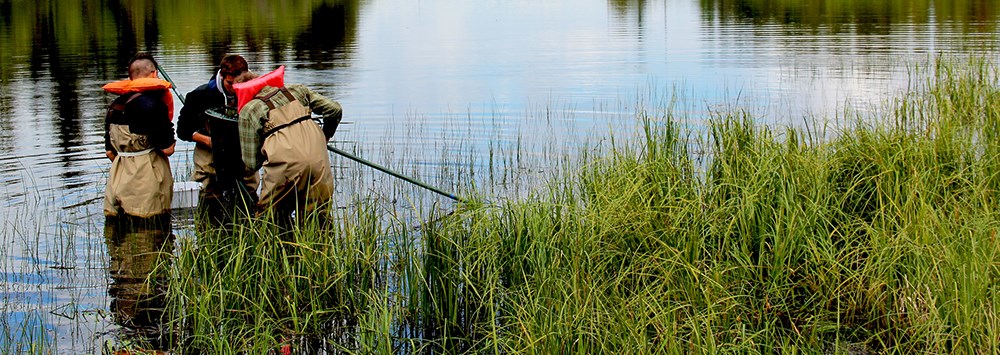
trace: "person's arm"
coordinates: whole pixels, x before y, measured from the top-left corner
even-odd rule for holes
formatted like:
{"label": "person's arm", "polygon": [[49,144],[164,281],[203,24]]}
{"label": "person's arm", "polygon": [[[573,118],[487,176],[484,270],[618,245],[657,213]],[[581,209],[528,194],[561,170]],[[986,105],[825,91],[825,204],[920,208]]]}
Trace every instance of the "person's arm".
{"label": "person's arm", "polygon": [[253,100],[244,106],[239,115],[238,128],[239,134],[241,155],[247,175],[260,169],[263,162],[263,158],[261,152],[261,142],[260,135],[262,127],[262,118],[267,116],[267,106],[258,100]]}
{"label": "person's arm", "polygon": [[110,123],[106,117],[104,127],[104,138],[105,144],[106,156],[109,160],[113,161],[117,154],[116,153],[110,139]]}
{"label": "person's arm", "polygon": [[203,88],[200,87],[186,94],[187,101],[180,111],[177,122],[177,137],[182,140],[194,142],[205,146],[211,149],[211,137],[199,131],[205,127],[205,117],[203,113],[207,107],[204,98]]}
{"label": "person's arm", "polygon": [[334,135],[342,119],[343,114],[341,105],[337,102],[317,93],[306,87],[301,85],[296,85],[296,89],[305,100],[312,112],[321,116],[323,121],[323,131],[327,141]]}
{"label": "person's arm", "polygon": [[173,143],[175,144],[171,144],[168,148],[160,149],[161,152],[166,156],[171,156],[175,151],[176,142]]}
{"label": "person's arm", "polygon": [[196,132],[193,133],[191,137],[191,142],[192,141],[205,146],[208,148],[212,148],[212,142],[211,137],[196,131]]}

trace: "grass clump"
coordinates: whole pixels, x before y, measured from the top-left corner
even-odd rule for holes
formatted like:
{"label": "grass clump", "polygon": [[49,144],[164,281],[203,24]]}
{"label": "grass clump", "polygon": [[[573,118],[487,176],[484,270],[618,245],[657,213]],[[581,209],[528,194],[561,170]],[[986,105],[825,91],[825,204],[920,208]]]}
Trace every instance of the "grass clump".
{"label": "grass clump", "polygon": [[323,348],[327,344],[302,342],[355,332],[359,311],[369,307],[380,268],[376,256],[380,254],[377,240],[381,235],[370,211],[360,207],[353,218],[341,217],[344,222],[358,224],[329,225],[313,220],[290,229],[281,228],[266,218],[247,220],[234,226],[232,230],[218,229],[201,232],[196,242],[188,239],[179,247],[180,251],[170,267],[174,275],[168,295],[169,324],[175,331],[175,343],[181,350],[208,351],[216,353],[265,353],[293,343],[298,347]]}
{"label": "grass clump", "polygon": [[886,115],[857,121],[830,139],[816,140],[825,133],[764,126],[745,111],[721,112],[712,117],[705,135],[682,131],[675,117],[643,117],[646,136],[631,146],[618,144],[606,157],[588,160],[577,173],[526,199],[483,211],[467,212],[449,228],[431,231],[425,238],[437,240],[450,263],[438,277],[477,291],[473,305],[483,304],[490,321],[476,323],[484,334],[468,347],[518,353],[582,353],[624,351],[631,353],[718,352],[761,353],[793,351],[818,352],[917,352],[978,353],[997,348],[996,299],[998,210],[996,121],[1000,100],[995,67],[983,61],[961,66],[938,61],[930,81],[890,105]]}

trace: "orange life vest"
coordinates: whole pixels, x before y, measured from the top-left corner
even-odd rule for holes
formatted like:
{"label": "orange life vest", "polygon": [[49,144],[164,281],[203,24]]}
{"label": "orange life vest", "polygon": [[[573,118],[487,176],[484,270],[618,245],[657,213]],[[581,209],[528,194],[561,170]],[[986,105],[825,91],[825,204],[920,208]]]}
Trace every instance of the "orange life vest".
{"label": "orange life vest", "polygon": [[156,78],[141,78],[133,80],[127,79],[121,80],[105,84],[102,88],[107,92],[120,95],[130,93],[158,90],[163,90],[162,100],[167,107],[170,119],[173,120],[174,107],[172,94],[169,90],[172,86],[170,82]]}

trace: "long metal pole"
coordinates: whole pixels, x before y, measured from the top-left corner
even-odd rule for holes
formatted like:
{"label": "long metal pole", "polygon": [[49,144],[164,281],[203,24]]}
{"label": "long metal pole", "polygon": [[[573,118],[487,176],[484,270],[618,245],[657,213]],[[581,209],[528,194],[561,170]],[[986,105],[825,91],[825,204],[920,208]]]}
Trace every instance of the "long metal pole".
{"label": "long metal pole", "polygon": [[467,202],[467,200],[461,198],[437,188],[424,183],[420,181],[395,172],[379,165],[332,146],[331,145],[327,145],[328,150],[348,158],[357,162],[368,166],[393,176],[414,184],[449,198],[459,202]]}
{"label": "long metal pole", "polygon": [[171,88],[179,99],[179,100],[183,106],[185,103],[184,96],[178,92],[176,84],[171,80],[169,76],[163,68],[157,63],[156,65],[157,69],[161,74],[165,80],[171,84]]}

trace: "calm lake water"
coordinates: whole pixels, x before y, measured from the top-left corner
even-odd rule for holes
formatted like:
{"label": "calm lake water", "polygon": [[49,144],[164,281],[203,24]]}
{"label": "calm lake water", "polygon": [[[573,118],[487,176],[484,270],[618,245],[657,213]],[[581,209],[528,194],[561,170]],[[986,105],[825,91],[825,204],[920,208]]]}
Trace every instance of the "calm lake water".
{"label": "calm lake water", "polygon": [[[139,49],[153,52],[183,95],[209,79],[218,60],[226,53],[242,53],[259,73],[287,65],[286,81],[304,84],[344,105],[346,123],[334,138],[336,145],[451,191],[469,186],[455,178],[455,164],[512,169],[509,159],[490,159],[495,155],[535,157],[538,162],[610,135],[628,136],[637,110],[660,113],[675,92],[674,110],[696,128],[713,109],[748,106],[768,123],[797,124],[810,117],[829,117],[848,105],[865,111],[908,87],[907,70],[937,55],[977,55],[995,58],[1000,4],[989,0],[923,1],[664,0],[362,1],[205,2],[201,1],[0,1],[0,270],[4,275],[0,289],[0,350],[25,337],[47,337],[66,353],[93,353],[105,339],[113,338],[118,326],[109,314],[109,257],[100,208],[109,164],[102,151],[104,110],[111,97],[99,88],[105,83],[125,77],[125,61]],[[419,189],[397,191],[384,176],[334,155],[337,176],[354,176],[355,184],[341,184],[337,196],[346,199],[358,185],[371,191],[393,190],[385,197],[441,201],[440,197]],[[192,143],[181,142],[171,160],[177,182],[188,179]],[[494,179],[469,177],[488,192],[501,192]],[[177,234],[192,234],[183,213],[174,221]],[[547,168],[542,163],[516,167],[537,172]],[[40,327],[41,333],[21,331]]]}

